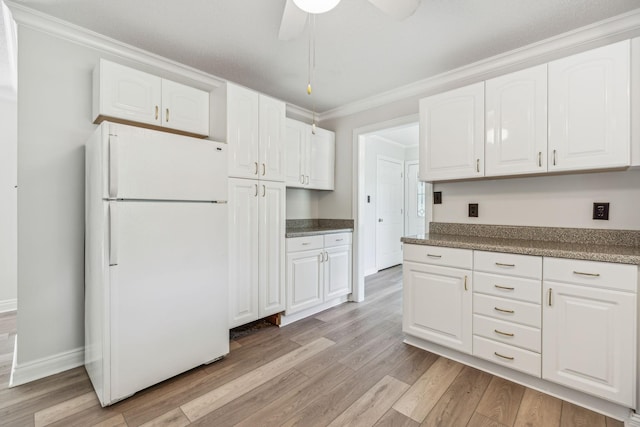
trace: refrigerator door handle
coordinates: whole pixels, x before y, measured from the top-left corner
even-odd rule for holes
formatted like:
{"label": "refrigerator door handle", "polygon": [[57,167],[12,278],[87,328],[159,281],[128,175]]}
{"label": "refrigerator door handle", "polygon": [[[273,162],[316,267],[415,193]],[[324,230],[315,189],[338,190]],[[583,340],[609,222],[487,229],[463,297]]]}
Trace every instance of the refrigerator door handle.
{"label": "refrigerator door handle", "polygon": [[118,266],[118,240],[117,236],[118,228],[118,212],[117,203],[109,203],[109,266]]}
{"label": "refrigerator door handle", "polygon": [[117,198],[118,194],[118,135],[110,135],[109,138],[109,198]]}

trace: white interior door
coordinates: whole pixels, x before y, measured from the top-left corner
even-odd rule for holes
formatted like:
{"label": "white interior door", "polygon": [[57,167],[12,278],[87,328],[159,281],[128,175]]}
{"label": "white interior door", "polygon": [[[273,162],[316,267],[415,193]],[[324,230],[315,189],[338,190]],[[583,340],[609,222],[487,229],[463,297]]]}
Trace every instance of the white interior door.
{"label": "white interior door", "polygon": [[376,268],[379,270],[402,263],[402,248],[400,240],[404,230],[404,204],[403,200],[404,190],[404,181],[403,174],[404,166],[403,161],[381,156],[377,157],[377,195],[376,210],[377,214],[376,233]]}
{"label": "white interior door", "polygon": [[430,185],[420,181],[418,177],[419,171],[419,161],[410,161],[405,163],[405,180],[406,184],[405,205],[405,235],[415,235],[424,234],[426,226],[428,206],[427,202],[430,201]]}
{"label": "white interior door", "polygon": [[111,202],[110,206],[111,224],[110,270],[111,276],[110,296],[111,300],[111,400],[116,400],[228,353],[227,300],[227,249],[226,238],[227,206],[223,204],[159,202]]}

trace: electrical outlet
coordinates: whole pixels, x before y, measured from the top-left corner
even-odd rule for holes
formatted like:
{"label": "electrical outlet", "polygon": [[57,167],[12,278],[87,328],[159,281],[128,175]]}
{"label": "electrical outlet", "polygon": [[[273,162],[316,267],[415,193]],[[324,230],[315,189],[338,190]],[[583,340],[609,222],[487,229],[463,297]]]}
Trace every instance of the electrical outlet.
{"label": "electrical outlet", "polygon": [[434,191],[436,192],[433,192],[433,204],[442,204],[442,192],[438,191]]}
{"label": "electrical outlet", "polygon": [[478,217],[479,208],[477,203],[470,203],[468,206],[468,216],[471,217]]}
{"label": "electrical outlet", "polygon": [[609,218],[609,203],[607,202],[594,202],[593,205],[593,219],[596,220],[608,220]]}

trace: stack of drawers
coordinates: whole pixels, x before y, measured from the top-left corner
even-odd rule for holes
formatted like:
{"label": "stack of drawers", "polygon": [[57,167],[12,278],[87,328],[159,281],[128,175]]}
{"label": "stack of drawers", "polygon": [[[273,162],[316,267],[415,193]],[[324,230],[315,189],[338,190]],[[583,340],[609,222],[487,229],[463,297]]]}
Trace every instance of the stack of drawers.
{"label": "stack of drawers", "polygon": [[473,355],[541,378],[541,299],[542,257],[490,252],[474,251],[473,296]]}

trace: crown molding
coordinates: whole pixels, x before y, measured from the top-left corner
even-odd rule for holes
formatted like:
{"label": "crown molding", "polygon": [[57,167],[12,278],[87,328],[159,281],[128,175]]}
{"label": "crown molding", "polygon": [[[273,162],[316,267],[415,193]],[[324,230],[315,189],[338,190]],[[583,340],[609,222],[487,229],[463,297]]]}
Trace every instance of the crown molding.
{"label": "crown molding", "polygon": [[[306,120],[312,122],[314,118],[313,112],[307,109],[300,107],[296,105],[287,103],[286,106],[286,116],[300,120]],[[316,116],[317,118],[317,113]]]}
{"label": "crown molding", "polygon": [[553,60],[564,56],[640,35],[640,8],[629,12],[601,21],[504,53],[428,78],[358,101],[320,113],[318,118],[323,121],[347,116],[409,98],[437,93],[453,87],[472,83],[496,76]]}
{"label": "crown molding", "polygon": [[226,84],[226,80],[217,77],[197,69],[166,58],[73,24],[35,10],[9,0],[4,0],[12,14],[13,18],[19,25],[37,30],[45,33],[80,45],[88,47],[164,70],[184,77],[207,86],[211,90]]}

